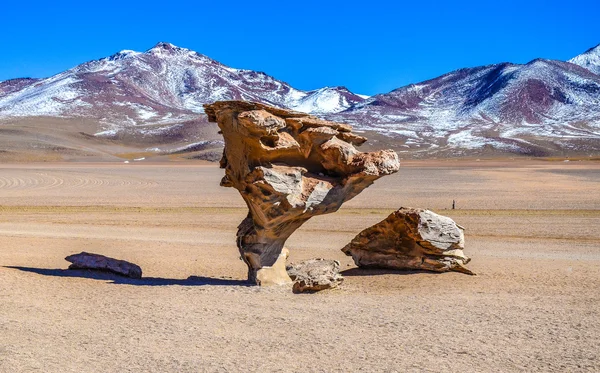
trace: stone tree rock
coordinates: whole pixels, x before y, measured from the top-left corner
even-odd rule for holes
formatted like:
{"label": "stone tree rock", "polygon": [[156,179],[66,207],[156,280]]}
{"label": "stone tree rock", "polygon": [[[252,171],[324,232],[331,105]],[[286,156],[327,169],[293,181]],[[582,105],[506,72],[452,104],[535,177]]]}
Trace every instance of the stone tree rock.
{"label": "stone tree rock", "polygon": [[84,252],[68,256],[64,259],[72,263],[69,267],[69,269],[88,269],[97,270],[115,273],[127,277],[138,279],[142,277],[142,270],[138,265],[125,261],[112,258],[97,254]]}
{"label": "stone tree rock", "polygon": [[336,287],[344,281],[343,277],[340,273],[340,263],[335,260],[330,260],[317,258],[308,260],[295,264],[291,264],[286,267],[289,276],[294,281],[293,290],[295,293],[310,292],[315,292]]}
{"label": "stone tree rock", "polygon": [[346,246],[342,250],[345,254],[352,257],[356,265],[363,267],[372,267],[396,269],[418,269],[438,272],[455,271],[473,275],[471,271],[464,266],[471,260],[463,254],[464,238],[463,228],[457,225],[451,218],[439,215],[429,210],[413,208],[400,208],[382,221],[361,232]]}
{"label": "stone tree rock", "polygon": [[365,142],[366,138],[353,134],[349,125],[321,120],[306,114],[243,101],[220,101],[204,107],[210,121],[217,122],[225,141],[224,153],[220,164],[226,171],[220,185],[237,189],[249,208],[249,214],[238,227],[237,244],[242,258],[249,267],[248,279],[259,284],[290,282],[284,265],[275,265],[277,261],[285,261],[285,256],[282,252],[283,245],[290,235],[313,216],[337,211],[342,204],[357,195],[379,178],[399,171],[399,162],[397,154],[391,150],[368,153],[359,152],[355,147]]}

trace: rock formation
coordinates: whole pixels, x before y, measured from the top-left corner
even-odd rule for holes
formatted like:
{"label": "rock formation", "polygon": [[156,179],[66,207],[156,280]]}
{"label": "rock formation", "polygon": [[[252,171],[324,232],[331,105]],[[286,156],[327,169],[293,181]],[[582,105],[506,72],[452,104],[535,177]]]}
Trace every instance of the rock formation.
{"label": "rock formation", "polygon": [[[237,189],[249,208],[249,214],[238,227],[237,243],[242,258],[249,267],[248,279],[259,284],[290,282],[285,269],[285,256],[282,252],[283,245],[290,235],[312,216],[334,212],[346,201],[357,195],[379,178],[398,171],[399,161],[396,153],[390,150],[367,153],[358,152],[355,147],[365,142],[366,138],[353,134],[349,125],[321,120],[306,114],[243,101],[222,101],[204,106],[210,122],[217,122],[225,141],[224,153],[220,164],[226,171],[220,185]],[[275,265],[278,260],[284,265]]]}
{"label": "rock formation", "polygon": [[315,292],[336,287],[343,282],[344,278],[340,273],[340,261],[317,258],[308,260],[295,264],[291,264],[286,267],[287,273],[294,282],[293,289],[294,293],[309,292]]}
{"label": "rock formation", "polygon": [[97,270],[115,273],[127,277],[138,279],[142,277],[142,270],[138,265],[125,261],[112,258],[97,254],[84,252],[68,256],[64,259],[72,263],[69,267],[69,269],[88,269]]}
{"label": "rock formation", "polygon": [[400,208],[382,221],[361,232],[346,246],[342,250],[347,256],[352,256],[356,265],[363,267],[372,267],[396,269],[418,269],[438,272],[455,271],[470,274],[475,274],[464,266],[471,260],[463,254],[464,238],[463,228],[458,225],[450,218],[439,215],[429,210],[412,208]]}

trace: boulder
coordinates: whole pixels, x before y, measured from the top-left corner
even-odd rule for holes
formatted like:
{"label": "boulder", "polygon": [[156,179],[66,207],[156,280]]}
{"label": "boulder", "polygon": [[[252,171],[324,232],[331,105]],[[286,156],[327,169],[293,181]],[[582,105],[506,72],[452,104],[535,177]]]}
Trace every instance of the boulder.
{"label": "boulder", "polygon": [[265,284],[260,278],[270,278],[269,283],[284,283],[290,281],[289,277],[274,264],[280,260],[284,244],[290,235],[313,216],[337,211],[343,203],[354,197],[380,177],[397,172],[400,164],[396,152],[389,150],[367,153],[360,152],[354,147],[363,143],[366,138],[352,134],[350,125],[322,120],[306,114],[245,101],[220,101],[204,106],[209,121],[217,123],[224,138],[225,146],[220,166],[226,170],[220,186],[236,188],[249,208],[248,215],[238,227],[237,244],[242,258],[248,267],[248,279],[258,284]]}
{"label": "boulder", "polygon": [[362,231],[346,246],[342,250],[346,255],[351,256],[357,266],[396,269],[408,269],[427,270],[437,272],[455,271],[473,275],[474,273],[464,266],[471,260],[464,255],[464,229],[449,218],[425,209],[413,208],[400,208],[382,221]]}
{"label": "boulder", "polygon": [[315,292],[336,287],[344,281],[343,277],[340,273],[340,263],[335,260],[329,260],[317,258],[305,261],[295,264],[291,264],[287,266],[287,273],[294,282],[293,289],[294,293],[311,292]]}
{"label": "boulder", "polygon": [[125,261],[112,258],[97,254],[84,252],[68,256],[64,259],[72,263],[69,267],[69,269],[87,269],[103,271],[115,273],[127,277],[138,279],[142,277],[142,270],[138,265]]}

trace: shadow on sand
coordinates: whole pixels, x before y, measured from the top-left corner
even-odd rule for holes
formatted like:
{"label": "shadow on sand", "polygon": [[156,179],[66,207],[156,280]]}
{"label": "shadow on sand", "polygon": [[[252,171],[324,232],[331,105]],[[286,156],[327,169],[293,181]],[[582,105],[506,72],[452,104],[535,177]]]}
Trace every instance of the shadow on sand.
{"label": "shadow on sand", "polygon": [[357,267],[341,271],[341,275],[349,277],[356,276],[368,277],[366,276],[387,275],[403,275],[424,274],[428,274],[437,275],[440,273],[422,270],[400,270],[372,268],[361,268]]}
{"label": "shadow on sand", "polygon": [[224,279],[207,277],[191,276],[186,279],[170,279],[164,278],[144,277],[140,279],[134,279],[107,272],[92,270],[49,269],[14,266],[5,266],[4,268],[16,269],[21,271],[30,272],[46,276],[84,278],[107,281],[112,281],[111,284],[122,284],[140,286],[166,286],[170,285],[191,286],[219,285],[226,286],[251,286],[252,284],[245,280]]}

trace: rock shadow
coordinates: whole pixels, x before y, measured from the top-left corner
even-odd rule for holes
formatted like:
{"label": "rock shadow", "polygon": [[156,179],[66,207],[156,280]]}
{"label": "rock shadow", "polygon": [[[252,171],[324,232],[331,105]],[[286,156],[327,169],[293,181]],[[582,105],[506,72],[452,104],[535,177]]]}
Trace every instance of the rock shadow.
{"label": "rock shadow", "polygon": [[4,266],[4,268],[16,269],[21,271],[30,272],[45,276],[62,277],[71,277],[92,279],[106,281],[112,281],[111,284],[115,284],[141,286],[167,286],[171,285],[188,286],[204,286],[208,285],[225,286],[253,286],[246,280],[242,280],[215,278],[198,276],[191,276],[186,279],[174,279],[151,277],[143,277],[140,279],[135,279],[121,276],[110,272],[82,269],[51,269],[15,266]]}
{"label": "rock shadow", "polygon": [[406,270],[400,269],[392,269],[370,268],[363,268],[357,267],[342,271],[341,274],[348,277],[359,276],[364,277],[368,276],[387,275],[406,275],[425,274],[438,275],[442,273],[423,270],[407,269]]}

